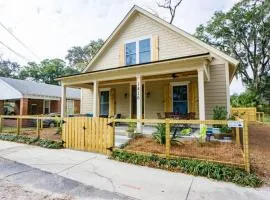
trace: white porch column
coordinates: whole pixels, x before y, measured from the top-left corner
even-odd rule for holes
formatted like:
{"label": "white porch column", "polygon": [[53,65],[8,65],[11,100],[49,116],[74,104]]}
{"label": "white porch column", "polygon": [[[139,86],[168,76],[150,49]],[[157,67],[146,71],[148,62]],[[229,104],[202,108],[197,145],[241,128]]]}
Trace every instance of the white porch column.
{"label": "white porch column", "polygon": [[67,110],[66,103],[66,87],[67,86],[63,85],[61,87],[61,117],[66,117]]}
{"label": "white porch column", "polygon": [[[137,94],[137,119],[142,119],[142,79],[140,75],[139,74],[136,78],[136,82],[137,88],[136,86]],[[142,133],[142,124],[143,123],[139,122],[137,124],[137,131],[138,133]]]}
{"label": "white porch column", "polygon": [[201,120],[205,120],[205,101],[204,84],[204,70],[200,68],[199,70],[198,68],[198,85],[199,107],[199,119]]}
{"label": "white porch column", "polygon": [[98,92],[99,83],[96,81],[94,81],[93,84],[93,117],[98,117],[99,115],[99,90]]}

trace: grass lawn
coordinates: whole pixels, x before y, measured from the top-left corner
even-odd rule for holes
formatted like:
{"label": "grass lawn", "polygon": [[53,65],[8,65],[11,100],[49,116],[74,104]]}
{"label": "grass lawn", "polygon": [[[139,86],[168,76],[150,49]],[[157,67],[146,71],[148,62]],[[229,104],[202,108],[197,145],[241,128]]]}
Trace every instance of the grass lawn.
{"label": "grass lawn", "polygon": [[264,122],[268,124],[270,124],[270,114],[265,114],[264,118]]}

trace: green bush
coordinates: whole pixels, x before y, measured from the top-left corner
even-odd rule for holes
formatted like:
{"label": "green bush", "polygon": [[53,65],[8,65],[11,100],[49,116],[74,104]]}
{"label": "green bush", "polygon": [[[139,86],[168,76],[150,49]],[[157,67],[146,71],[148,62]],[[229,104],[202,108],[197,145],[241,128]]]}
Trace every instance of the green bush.
{"label": "green bush", "polygon": [[163,169],[174,171],[178,171],[198,176],[202,176],[222,181],[231,182],[244,186],[259,187],[263,182],[254,174],[250,174],[242,169],[206,161],[187,159],[178,158],[170,159],[163,158],[156,155],[142,155],[134,153],[130,153],[122,150],[114,150],[111,156],[111,159],[134,164],[153,167]]}
{"label": "green bush", "polygon": [[35,145],[43,147],[48,148],[56,149],[63,148],[63,141],[54,141],[45,139],[41,139],[38,137],[31,137],[20,135],[4,134],[0,134],[0,140],[11,141],[21,143],[23,143]]}
{"label": "green bush", "polygon": [[165,144],[166,142],[166,128],[165,124],[159,123],[161,124],[158,124],[155,126],[156,130],[157,131],[153,133],[153,137],[155,141],[161,144]]}

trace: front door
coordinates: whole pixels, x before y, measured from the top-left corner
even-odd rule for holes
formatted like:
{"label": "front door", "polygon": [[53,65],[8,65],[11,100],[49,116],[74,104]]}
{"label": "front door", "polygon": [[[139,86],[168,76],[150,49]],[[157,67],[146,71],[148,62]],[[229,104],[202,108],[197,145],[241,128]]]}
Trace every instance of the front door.
{"label": "front door", "polygon": [[[132,85],[132,92],[131,90],[132,95],[130,96],[132,96],[131,101],[131,116],[132,118],[136,118],[137,116],[137,94],[136,85]],[[144,85],[142,85],[142,118],[145,118],[143,117],[144,115]]]}
{"label": "front door", "polygon": [[187,85],[181,85],[177,86],[173,86],[173,97],[172,95],[173,101],[173,112],[175,112],[179,113],[184,114],[188,113],[188,102],[187,93],[188,89]]}

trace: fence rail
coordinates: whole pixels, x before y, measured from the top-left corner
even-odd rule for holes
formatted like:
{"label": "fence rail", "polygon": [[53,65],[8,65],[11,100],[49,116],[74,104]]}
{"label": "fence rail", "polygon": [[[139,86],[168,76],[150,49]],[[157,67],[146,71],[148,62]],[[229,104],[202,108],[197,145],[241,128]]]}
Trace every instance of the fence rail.
{"label": "fence rail", "polygon": [[264,112],[257,112],[257,111],[256,107],[234,107],[236,108],[231,108],[231,113],[235,115],[237,115],[241,118],[249,122],[264,122]]}
{"label": "fence rail", "polygon": [[[59,132],[58,128],[61,128],[62,122],[61,118],[59,117],[55,117],[40,115],[0,115],[0,133],[11,133],[19,135],[23,135],[39,137],[43,137],[47,139],[57,140],[61,140],[60,135],[58,136],[54,136]],[[55,126],[51,127],[50,128],[49,124],[43,124],[45,123],[47,119],[47,123],[51,123]]]}
{"label": "fence rail", "polygon": [[[155,149],[148,150],[146,146],[151,144],[150,138],[148,138],[144,147],[140,148],[144,150],[137,150],[140,141],[144,141],[139,138],[138,141],[133,141],[134,145],[130,148],[127,145],[126,150],[136,153],[141,152],[142,154],[149,153],[154,153],[166,157],[191,157],[197,159],[204,160],[213,161],[221,163],[233,165],[245,168],[246,171],[250,171],[249,149],[248,138],[248,128],[247,121],[243,121],[244,126],[241,128],[238,127],[233,130],[234,134],[234,138],[235,142],[233,144],[229,144],[225,143],[220,146],[217,146],[214,153],[217,154],[214,156],[222,156],[222,153],[217,152],[225,147],[233,148],[232,150],[239,154],[239,146],[241,150],[240,160],[243,157],[243,162],[239,162],[236,158],[233,158],[234,152],[230,155],[233,161],[220,161],[216,159],[211,159],[211,155],[203,158],[198,155],[194,155],[194,151],[200,155],[200,150],[207,153],[208,147],[204,148],[204,144],[202,144],[202,148],[196,146],[197,144],[188,143],[184,143],[182,146],[178,147],[171,142],[172,134],[172,127],[176,125],[197,125],[201,128],[202,125],[208,125],[212,127],[215,125],[219,125],[226,126],[229,122],[226,120],[185,120],[163,119],[113,119],[114,124],[117,123],[138,123],[136,122],[147,124],[165,124],[165,140],[164,149],[160,150],[162,147],[161,145]],[[186,155],[178,155],[177,151],[182,150],[186,148],[193,152],[186,152]],[[210,143],[210,148],[212,148]],[[131,148],[135,147],[134,149]]]}

